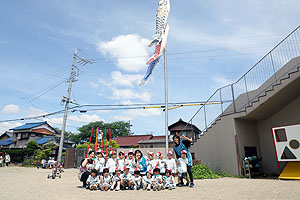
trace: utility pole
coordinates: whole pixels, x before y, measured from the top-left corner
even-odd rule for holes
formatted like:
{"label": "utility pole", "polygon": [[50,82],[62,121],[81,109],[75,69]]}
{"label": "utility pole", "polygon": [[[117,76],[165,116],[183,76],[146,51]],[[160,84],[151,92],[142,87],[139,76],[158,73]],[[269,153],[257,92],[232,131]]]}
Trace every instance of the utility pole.
{"label": "utility pole", "polygon": [[168,133],[168,87],[167,70],[167,54],[166,49],[165,47],[164,56],[164,81],[165,97],[165,136],[166,142],[165,140],[166,148],[166,154],[164,155],[167,155],[169,146],[168,138],[169,140]]}
{"label": "utility pole", "polygon": [[71,91],[73,79],[74,74],[74,70],[76,62],[77,54],[77,48],[76,48],[74,53],[73,60],[72,68],[70,76],[69,83],[68,92],[66,101],[64,115],[62,127],[60,141],[59,150],[57,160],[59,162],[63,161],[62,160],[62,154],[64,139],[64,134],[66,126],[67,116],[69,107]]}

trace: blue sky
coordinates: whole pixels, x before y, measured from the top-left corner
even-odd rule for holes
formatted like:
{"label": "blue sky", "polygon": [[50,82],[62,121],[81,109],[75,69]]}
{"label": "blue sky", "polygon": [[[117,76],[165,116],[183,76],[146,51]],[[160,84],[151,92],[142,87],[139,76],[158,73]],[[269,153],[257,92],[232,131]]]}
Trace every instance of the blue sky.
{"label": "blue sky", "polygon": [[[0,120],[34,116],[63,109],[60,103],[61,96],[66,95],[68,84],[62,83],[70,74],[74,48],[80,48],[79,56],[96,60],[94,64],[80,67],[81,74],[73,85],[71,97],[81,104],[110,104],[151,103],[164,102],[163,83],[163,62],[159,63],[147,84],[142,87],[137,85],[148,67],[144,64],[154,49],[146,46],[155,31],[155,16],[157,1],[124,0],[104,1],[97,0],[83,1],[72,0],[58,1],[47,1],[29,0],[27,1],[2,1],[0,9],[0,22],[1,26],[0,37]],[[169,19],[170,32],[167,50],[168,60],[169,102],[196,101],[204,101],[218,88],[236,80],[291,31],[299,25],[299,15],[300,3],[296,0],[269,0],[261,1],[247,0],[243,1],[231,0],[224,1],[210,0],[203,1],[195,0],[185,1],[171,0],[171,11]],[[158,136],[164,134],[164,113],[160,110],[150,110],[120,111],[97,111],[80,114],[74,113],[69,114],[68,130],[76,132],[76,128],[95,120],[110,122],[118,120],[130,120],[133,126],[132,130],[137,134],[153,133]],[[169,111],[169,123],[175,122],[180,118],[188,120],[199,107],[186,107]],[[61,127],[62,115],[57,115],[45,119],[55,127]],[[1,132],[25,122],[23,121],[0,123]],[[42,94],[51,89],[48,93]]]}

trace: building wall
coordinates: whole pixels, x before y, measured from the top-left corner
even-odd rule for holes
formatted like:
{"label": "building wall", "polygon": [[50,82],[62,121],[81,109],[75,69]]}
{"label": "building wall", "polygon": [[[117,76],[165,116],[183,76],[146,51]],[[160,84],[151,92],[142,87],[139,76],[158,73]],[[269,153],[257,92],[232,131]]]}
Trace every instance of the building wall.
{"label": "building wall", "polygon": [[236,131],[238,138],[239,149],[240,157],[240,161],[242,161],[245,157],[245,151],[244,147],[256,147],[257,149],[258,157],[260,157],[262,156],[260,146],[259,137],[258,133],[257,122],[256,121],[248,120],[244,120],[236,119],[235,121],[235,125]]}
{"label": "building wall", "polygon": [[210,167],[214,171],[220,171],[229,173],[235,175],[239,175],[239,168],[237,162],[237,155],[235,141],[235,128],[234,121],[232,116],[224,116],[221,120],[216,123],[213,127],[206,132],[204,134],[190,149],[191,153],[195,153],[196,160],[202,160],[202,162]]}
{"label": "building wall", "polygon": [[[275,148],[274,147],[272,133],[271,128],[281,126],[300,124],[300,96],[293,101],[287,105],[278,112],[272,115],[272,116],[265,120],[261,121],[258,122],[258,125],[259,137],[261,145],[261,152],[262,152],[264,172],[267,174],[274,174],[278,175],[279,174],[278,169],[276,158]],[[281,168],[284,164],[282,161],[281,166]]]}

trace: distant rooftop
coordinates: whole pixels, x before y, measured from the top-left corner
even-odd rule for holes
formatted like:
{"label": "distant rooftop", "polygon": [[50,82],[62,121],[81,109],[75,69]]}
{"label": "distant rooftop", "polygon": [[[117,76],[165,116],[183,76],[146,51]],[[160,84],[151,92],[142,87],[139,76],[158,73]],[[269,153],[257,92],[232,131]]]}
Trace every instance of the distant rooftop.
{"label": "distant rooftop", "polygon": [[42,125],[47,124],[47,122],[38,122],[36,123],[27,123],[24,125],[19,126],[11,129],[9,130],[21,130],[34,128]]}

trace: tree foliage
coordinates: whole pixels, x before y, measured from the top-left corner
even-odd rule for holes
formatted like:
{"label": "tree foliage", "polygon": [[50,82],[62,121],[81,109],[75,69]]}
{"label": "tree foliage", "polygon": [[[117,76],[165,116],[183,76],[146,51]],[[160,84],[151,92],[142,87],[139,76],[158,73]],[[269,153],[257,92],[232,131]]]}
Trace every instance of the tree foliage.
{"label": "tree foliage", "polygon": [[35,153],[35,158],[39,160],[42,160],[43,158],[47,158],[51,155],[53,150],[57,148],[57,146],[56,145],[51,143],[47,143],[47,144],[42,145],[41,149],[38,149]]}
{"label": "tree foliage", "polygon": [[107,127],[106,132],[106,138],[108,138],[108,128],[111,128],[111,135],[112,139],[113,139],[119,136],[125,136],[133,134],[134,133],[130,132],[130,128],[131,126],[129,122],[119,121],[114,122],[110,123],[105,123],[101,121],[96,121],[98,122],[92,122],[79,128],[78,129],[79,133],[77,134],[70,134],[69,139],[73,140],[76,144],[84,143],[89,141],[92,129],[94,127],[93,135],[92,138],[91,143],[95,143],[96,134],[95,133],[98,126],[101,131],[105,127]]}
{"label": "tree foliage", "polygon": [[33,150],[35,150],[40,148],[38,144],[35,140],[31,140],[33,141],[29,141],[26,146],[27,149],[35,151]]}
{"label": "tree foliage", "polygon": [[[77,144],[76,149],[87,149],[88,147],[89,142],[86,142],[80,145],[78,145]],[[120,147],[115,140],[112,140],[112,148],[120,148]],[[105,150],[105,144],[109,145],[109,143],[106,139],[105,141],[104,148]],[[91,146],[96,145],[93,143],[91,143]],[[102,145],[102,144],[103,143],[99,144]]]}

